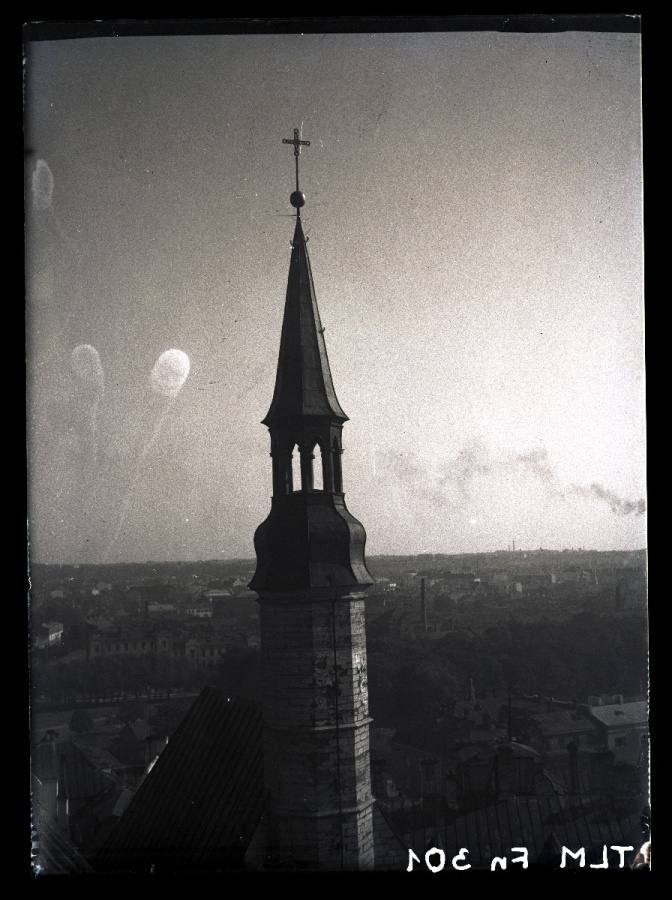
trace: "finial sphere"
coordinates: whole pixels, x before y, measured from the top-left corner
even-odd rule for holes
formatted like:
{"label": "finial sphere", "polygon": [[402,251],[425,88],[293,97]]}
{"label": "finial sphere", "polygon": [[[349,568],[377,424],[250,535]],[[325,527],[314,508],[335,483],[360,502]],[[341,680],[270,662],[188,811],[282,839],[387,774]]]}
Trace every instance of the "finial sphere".
{"label": "finial sphere", "polygon": [[306,197],[304,193],[296,189],[290,196],[290,201],[291,205],[298,209],[304,206],[306,201]]}

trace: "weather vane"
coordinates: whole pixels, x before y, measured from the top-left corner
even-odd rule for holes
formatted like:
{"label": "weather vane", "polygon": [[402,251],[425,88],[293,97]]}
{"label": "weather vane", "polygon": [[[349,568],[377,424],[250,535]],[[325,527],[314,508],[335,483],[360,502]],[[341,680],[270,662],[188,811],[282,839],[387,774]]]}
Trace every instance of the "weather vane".
{"label": "weather vane", "polygon": [[293,139],[283,139],[283,144],[290,144],[294,146],[294,151],[296,171],[296,190],[290,195],[290,202],[297,210],[298,215],[300,209],[305,203],[305,195],[299,190],[299,157],[301,150],[301,146],[310,146],[310,141],[299,140],[299,129],[295,128]]}

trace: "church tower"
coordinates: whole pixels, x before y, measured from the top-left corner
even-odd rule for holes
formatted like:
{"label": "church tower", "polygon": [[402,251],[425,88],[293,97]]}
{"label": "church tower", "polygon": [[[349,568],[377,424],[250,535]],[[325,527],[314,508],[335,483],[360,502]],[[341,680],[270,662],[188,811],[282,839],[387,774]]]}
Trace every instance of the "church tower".
{"label": "church tower", "polygon": [[263,422],[270,431],[273,493],[270,513],[254,534],[257,568],[249,587],[258,593],[264,673],[264,749],[265,781],[272,800],[271,847],[279,862],[300,868],[327,870],[373,869],[373,801],[370,782],[369,725],[364,607],[365,591],[374,582],[365,565],[365,528],[346,510],[342,468],[342,428],[347,419],[334,390],[301,218],[306,196],[299,190],[298,163],[302,144],[295,128],[293,141],[296,169],[296,189],[290,196],[296,215],[275,388],[271,406]]}

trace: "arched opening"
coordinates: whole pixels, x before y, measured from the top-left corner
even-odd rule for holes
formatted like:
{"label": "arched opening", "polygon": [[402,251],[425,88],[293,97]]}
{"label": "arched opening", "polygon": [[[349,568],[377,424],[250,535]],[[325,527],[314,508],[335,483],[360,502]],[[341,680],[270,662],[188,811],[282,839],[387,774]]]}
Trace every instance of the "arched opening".
{"label": "arched opening", "polygon": [[302,479],[301,478],[301,460],[299,447],[295,444],[292,449],[291,460],[291,478],[290,491],[297,491],[301,490]]}
{"label": "arched opening", "polygon": [[311,452],[312,478],[312,490],[324,491],[324,477],[322,453],[322,449],[319,441],[316,441]]}
{"label": "arched opening", "polygon": [[292,480],[291,452],[278,441],[274,440],[271,447],[272,466],[273,476],[273,491],[274,495],[291,493],[293,489]]}
{"label": "arched opening", "polygon": [[342,475],[341,450],[337,438],[334,438],[332,446],[332,455],[334,479],[334,490],[339,493],[343,493]]}

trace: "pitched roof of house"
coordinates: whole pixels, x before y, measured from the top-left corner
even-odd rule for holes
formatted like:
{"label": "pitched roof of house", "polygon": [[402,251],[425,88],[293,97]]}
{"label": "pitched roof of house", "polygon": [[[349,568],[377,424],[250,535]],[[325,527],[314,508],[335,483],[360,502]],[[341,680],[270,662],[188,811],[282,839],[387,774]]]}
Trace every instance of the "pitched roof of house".
{"label": "pitched roof of house", "polygon": [[636,701],[627,703],[596,706],[590,708],[590,715],[603,725],[610,726],[642,725],[648,723],[648,701]]}
{"label": "pitched roof of house", "polygon": [[134,739],[138,741],[142,741],[150,735],[152,731],[152,727],[147,721],[141,720],[137,720],[135,721],[126,723],[120,732],[119,737],[125,739]]}
{"label": "pitched roof of house", "polygon": [[83,802],[99,796],[104,792],[114,787],[115,783],[114,778],[100,771],[94,763],[88,759],[86,753],[72,741],[64,741],[58,745],[58,755],[60,763],[60,775],[66,795],[71,803]]}
{"label": "pitched roof of house", "polygon": [[260,705],[246,700],[231,698],[212,687],[204,689],[183,720],[94,861],[94,867],[103,872],[146,872],[152,865],[154,873],[208,871],[243,868],[245,852],[263,812],[266,801],[263,779],[262,720]]}
{"label": "pitched roof of house", "polygon": [[618,811],[605,798],[583,798],[563,796],[524,797],[520,796],[465,814],[445,827],[446,848],[469,848],[468,862],[475,868],[490,868],[493,856],[511,856],[510,847],[524,847],[528,849],[530,863],[553,864],[559,848],[564,846],[575,852],[582,847],[586,849],[586,856],[595,855],[600,859],[603,845],[633,846],[633,837],[639,834],[639,817],[632,812]]}
{"label": "pitched roof of house", "polygon": [[547,713],[535,714],[530,717],[544,735],[550,736],[555,735],[563,735],[588,731],[594,729],[594,723],[586,716],[571,710],[555,710]]}

